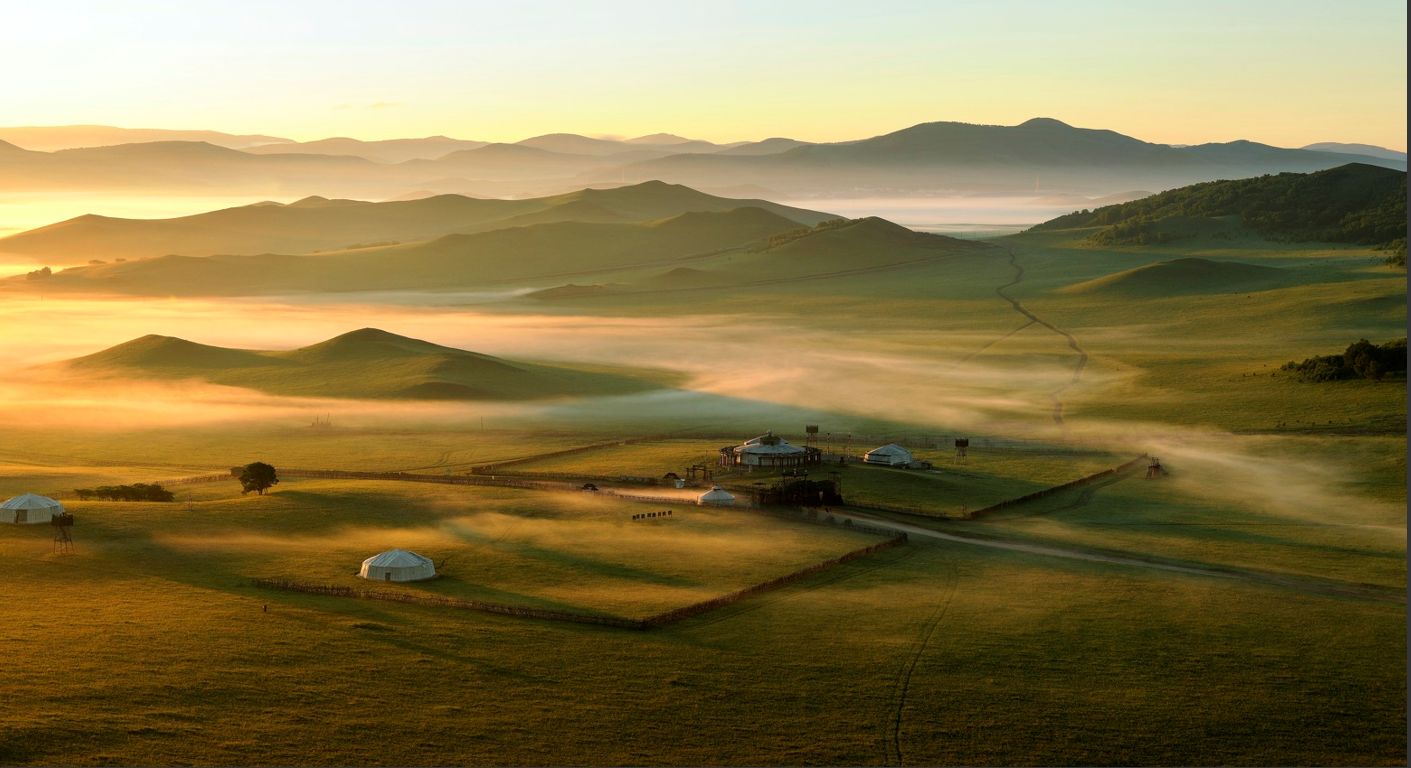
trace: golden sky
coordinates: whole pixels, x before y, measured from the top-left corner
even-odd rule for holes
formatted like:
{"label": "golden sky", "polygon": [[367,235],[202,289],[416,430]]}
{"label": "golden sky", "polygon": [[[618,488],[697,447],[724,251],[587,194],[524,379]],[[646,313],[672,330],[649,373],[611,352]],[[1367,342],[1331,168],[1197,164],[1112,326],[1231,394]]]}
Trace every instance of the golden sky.
{"label": "golden sky", "polygon": [[1010,0],[687,2],[525,0],[515,3],[408,0],[392,4],[354,1],[55,2],[12,4],[0,57],[7,78],[0,125],[106,124],[133,127],[201,128],[309,139],[343,134],[368,139],[443,134],[470,139],[511,141],[546,132],[633,135],[663,131],[720,141],[786,136],[815,141],[861,138],[936,119],[1011,125],[1037,115],[1084,127],[1108,128],[1153,142],[1194,143],[1245,138],[1288,147],[1324,140],[1406,147],[1406,5],[1385,0],[1181,2],[1071,0],[1063,3]]}

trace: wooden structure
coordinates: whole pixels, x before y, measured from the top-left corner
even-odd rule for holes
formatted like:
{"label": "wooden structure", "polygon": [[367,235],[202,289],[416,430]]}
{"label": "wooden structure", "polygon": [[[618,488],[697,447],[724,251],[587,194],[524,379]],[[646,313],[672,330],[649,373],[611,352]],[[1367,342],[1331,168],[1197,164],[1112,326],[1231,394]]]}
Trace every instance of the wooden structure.
{"label": "wooden structure", "polygon": [[1167,470],[1161,465],[1159,458],[1152,456],[1149,459],[1146,475],[1146,479],[1154,479],[1159,478],[1168,474]]}
{"label": "wooden structure", "polygon": [[51,524],[54,528],[53,551],[62,554],[74,554],[74,548],[71,530],[74,524],[74,518],[71,513],[65,512],[51,517]]}
{"label": "wooden structure", "polygon": [[967,457],[969,442],[969,438],[956,438],[954,441],[955,453],[955,457],[957,461],[964,463]]}

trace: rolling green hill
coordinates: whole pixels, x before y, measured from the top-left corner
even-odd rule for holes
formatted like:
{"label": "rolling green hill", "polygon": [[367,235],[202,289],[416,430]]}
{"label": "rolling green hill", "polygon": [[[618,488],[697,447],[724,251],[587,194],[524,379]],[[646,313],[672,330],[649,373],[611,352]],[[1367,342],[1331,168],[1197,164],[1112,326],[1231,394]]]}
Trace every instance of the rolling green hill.
{"label": "rolling green hill", "polygon": [[1102,227],[1088,237],[1094,243],[1106,245],[1136,245],[1176,241],[1196,236],[1222,217],[1233,217],[1244,227],[1272,240],[1334,242],[1379,245],[1406,239],[1406,173],[1356,162],[1331,169],[1309,174],[1286,173],[1242,180],[1209,182],[1176,189],[1139,200],[1061,216],[1033,228],[1037,231]]}
{"label": "rolling green hill", "polygon": [[142,220],[86,215],[0,239],[0,252],[68,263],[81,263],[91,259],[140,258],[175,254],[194,256],[274,252],[297,253],[346,248],[367,243],[407,243],[453,234],[554,222],[641,222],[700,211],[726,211],[746,206],[764,209],[799,224],[811,225],[831,217],[827,214],[756,200],[742,200],[713,196],[685,187],[652,181],[626,187],[581,190],[557,196],[516,200],[476,199],[453,194],[381,203],[309,197],[287,205],[264,203],[169,219]]}
{"label": "rolling green hill", "polygon": [[1061,293],[1084,294],[1103,294],[1132,297],[1154,297],[1214,293],[1230,293],[1271,288],[1293,282],[1287,269],[1234,262],[1216,261],[1192,257],[1171,260],[1150,264],[1079,283],[1060,289]]}
{"label": "rolling green hill", "polygon": [[660,386],[645,378],[508,360],[443,346],[366,327],[307,347],[286,351],[243,350],[209,346],[167,336],[148,335],[66,363],[68,371],[87,376],[175,380],[200,379],[217,384],[248,388],[276,395],[373,399],[526,400],[621,394],[648,390]]}
{"label": "rolling green hill", "polygon": [[494,286],[523,287],[526,283],[581,273],[649,265],[667,265],[676,260],[750,246],[776,234],[797,230],[799,223],[759,208],[748,207],[722,212],[693,212],[645,223],[554,222],[465,234],[455,234],[412,244],[362,248],[317,255],[177,256],[68,268],[41,280],[11,279],[4,283],[17,289],[94,291],[162,295],[235,295],[291,291],[304,292],[384,290],[442,291],[480,289]]}

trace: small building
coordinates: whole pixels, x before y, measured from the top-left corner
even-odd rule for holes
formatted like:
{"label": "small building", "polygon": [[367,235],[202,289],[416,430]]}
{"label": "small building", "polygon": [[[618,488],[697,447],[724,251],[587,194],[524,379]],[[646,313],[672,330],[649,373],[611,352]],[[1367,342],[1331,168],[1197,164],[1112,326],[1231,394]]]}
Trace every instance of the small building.
{"label": "small building", "polygon": [[35,524],[50,524],[54,516],[64,514],[65,510],[61,503],[49,497],[31,493],[25,493],[0,503],[0,523]]}
{"label": "small building", "polygon": [[914,462],[912,454],[904,448],[896,444],[887,444],[867,452],[864,456],[864,463],[908,467]]}
{"label": "small building", "polygon": [[780,468],[796,467],[821,463],[821,452],[818,448],[796,446],[771,433],[753,438],[738,446],[728,446],[720,449],[720,466],[738,466]]}
{"label": "small building", "polygon": [[430,579],[436,576],[434,564],[430,559],[409,551],[398,549],[392,549],[363,561],[359,574],[364,579],[379,581],[406,582]]}
{"label": "small building", "polygon": [[697,499],[698,505],[733,506],[735,502],[735,496],[717,485],[713,487],[710,491],[700,495]]}

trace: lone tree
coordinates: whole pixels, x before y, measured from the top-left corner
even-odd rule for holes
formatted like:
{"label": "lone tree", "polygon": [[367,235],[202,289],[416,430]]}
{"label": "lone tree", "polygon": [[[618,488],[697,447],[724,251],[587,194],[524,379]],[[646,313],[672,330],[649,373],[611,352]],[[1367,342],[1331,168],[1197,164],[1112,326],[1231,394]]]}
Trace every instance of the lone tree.
{"label": "lone tree", "polygon": [[256,492],[260,495],[264,494],[267,489],[279,482],[276,473],[276,469],[271,465],[261,462],[255,462],[240,468],[238,479],[242,486],[242,495],[252,491]]}

